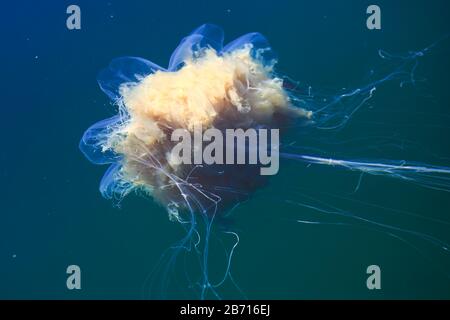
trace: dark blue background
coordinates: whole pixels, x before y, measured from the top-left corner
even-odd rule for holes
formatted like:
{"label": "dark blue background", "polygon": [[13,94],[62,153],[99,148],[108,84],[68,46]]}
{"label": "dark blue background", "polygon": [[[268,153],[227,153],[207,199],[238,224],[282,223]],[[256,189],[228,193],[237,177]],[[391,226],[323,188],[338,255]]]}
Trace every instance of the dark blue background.
{"label": "dark blue background", "polygon": [[[78,150],[79,138],[89,125],[114,113],[113,108],[96,84],[96,74],[114,58],[125,55],[140,56],[164,66],[180,39],[200,24],[211,22],[224,27],[227,41],[247,32],[258,31],[267,36],[280,58],[278,70],[299,81],[318,87],[338,88],[358,84],[372,67],[380,63],[376,53],[381,48],[393,52],[405,52],[423,48],[450,32],[449,4],[446,0],[376,1],[382,10],[382,31],[370,31],[365,27],[366,9],[372,1],[180,1],[11,1],[2,5],[1,32],[2,89],[0,169],[2,206],[0,210],[0,298],[141,298],[143,282],[163,251],[183,234],[181,228],[168,220],[165,210],[149,200],[133,195],[123,201],[120,209],[100,197],[98,185],[105,168],[91,165]],[[298,225],[290,220],[302,217],[302,208],[285,203],[303,191],[351,191],[358,176],[317,167],[307,175],[299,175],[298,164],[286,163],[268,187],[236,210],[235,215],[241,233],[241,243],[236,252],[233,268],[235,278],[249,298],[450,298],[450,282],[440,268],[440,256],[427,259],[409,246],[382,233],[355,228]],[[400,90],[388,88],[373,103],[381,107],[380,113],[362,114],[348,130],[347,137],[358,136],[368,130],[363,120],[376,118],[385,134],[396,134],[420,142],[446,158],[450,156],[448,118],[434,115],[449,115],[448,51],[439,51],[421,62],[420,72],[428,78],[425,94],[417,98],[413,89]],[[359,199],[448,220],[449,206],[448,195],[381,178],[369,178],[361,187]],[[382,291],[367,291],[365,268],[371,264],[381,265],[383,274]],[[66,290],[66,266],[76,264],[82,268],[82,291]],[[82,15],[82,30],[70,31],[66,28],[66,9],[69,4],[79,4]],[[351,210],[364,210],[376,216],[380,210],[350,203]],[[430,233],[448,237],[448,230],[438,224]],[[242,297],[226,286],[223,297]],[[188,292],[169,292],[176,297],[192,297]],[[421,160],[430,160],[426,153]]]}

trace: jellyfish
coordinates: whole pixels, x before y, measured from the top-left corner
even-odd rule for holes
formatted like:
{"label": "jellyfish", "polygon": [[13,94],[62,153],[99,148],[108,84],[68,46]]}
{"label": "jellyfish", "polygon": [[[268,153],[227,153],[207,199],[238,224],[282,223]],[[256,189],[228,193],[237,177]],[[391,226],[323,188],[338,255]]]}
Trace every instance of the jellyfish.
{"label": "jellyfish", "polygon": [[[206,24],[197,28],[182,40],[171,56],[167,69],[140,57],[124,57],[115,59],[98,76],[99,86],[117,109],[117,115],[92,125],[84,134],[79,145],[81,151],[91,163],[109,166],[100,183],[100,192],[106,198],[118,202],[133,191],[150,197],[167,211],[169,219],[180,224],[186,231],[185,236],[165,253],[152,274],[152,283],[157,283],[162,293],[168,285],[171,270],[182,252],[195,254],[200,271],[194,279],[188,276],[192,287],[202,299],[209,297],[221,298],[219,287],[228,280],[240,290],[230,271],[233,253],[239,242],[239,234],[233,230],[230,214],[236,205],[251,198],[253,193],[263,188],[270,182],[270,177],[261,175],[261,164],[183,163],[174,160],[172,152],[177,143],[171,138],[176,130],[181,129],[194,135],[196,128],[213,129],[223,132],[229,129],[276,129],[280,131],[281,143],[267,146],[270,153],[278,153],[281,159],[312,165],[331,167],[361,173],[360,182],[364,175],[381,175],[444,191],[450,191],[450,168],[394,159],[376,159],[336,158],[312,146],[296,147],[304,140],[333,134],[346,126],[354,114],[370,100],[379,86],[387,82],[397,81],[402,85],[416,82],[415,71],[418,57],[430,50],[432,46],[405,56],[394,56],[380,50],[380,57],[399,62],[392,71],[359,87],[332,94],[322,94],[302,86],[276,71],[277,57],[264,36],[258,33],[246,34],[224,45],[224,32],[219,26]],[[325,214],[351,218],[393,234],[403,232],[420,238],[447,251],[448,245],[442,241],[429,235],[377,222],[319,202],[309,197],[307,202],[295,202],[300,206],[312,208]],[[233,238],[234,242],[226,251],[226,265],[222,277],[213,281],[210,276],[209,256],[211,233],[216,229]],[[282,140],[293,130],[299,138],[297,145]],[[297,219],[304,223],[319,223]]]}

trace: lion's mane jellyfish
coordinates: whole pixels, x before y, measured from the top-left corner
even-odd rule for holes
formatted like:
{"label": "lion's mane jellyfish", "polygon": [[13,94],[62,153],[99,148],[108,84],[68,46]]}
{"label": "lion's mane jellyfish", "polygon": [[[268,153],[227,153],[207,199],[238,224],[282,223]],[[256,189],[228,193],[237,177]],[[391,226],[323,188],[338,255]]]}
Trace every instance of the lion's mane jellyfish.
{"label": "lion's mane jellyfish", "polygon": [[178,211],[188,208],[213,214],[216,206],[241,200],[263,182],[256,168],[224,165],[204,166],[184,164],[178,164],[171,160],[171,151],[176,144],[170,140],[173,129],[184,128],[193,133],[196,125],[204,130],[212,127],[217,129],[274,127],[293,118],[309,119],[312,113],[293,105],[287,93],[283,88],[283,81],[272,73],[275,61],[270,55],[270,47],[262,35],[255,33],[245,35],[223,47],[223,34],[220,28],[210,25],[202,25],[182,41],[171,57],[167,70],[143,59],[129,57],[116,59],[99,76],[100,87],[108,94],[119,107],[119,115],[96,124],[87,130],[80,144],[81,149],[88,159],[95,163],[113,163],[101,183],[101,192],[107,198],[120,198],[135,188],[145,191],[168,209],[171,218],[179,218]]}
{"label": "lion's mane jellyfish", "polygon": [[[167,285],[168,271],[181,251],[194,252],[198,257],[201,271],[196,279],[190,279],[193,288],[198,289],[201,299],[210,293],[219,298],[218,287],[227,279],[234,283],[230,270],[231,257],[240,237],[224,225],[223,230],[237,241],[229,251],[224,276],[215,283],[209,280],[208,269],[209,240],[214,221],[223,221],[227,211],[267,183],[267,177],[260,175],[260,165],[188,164],[174,161],[171,152],[176,144],[170,139],[174,130],[182,128],[194,134],[195,128],[200,126],[203,130],[213,128],[223,131],[227,129],[272,128],[280,129],[282,134],[290,128],[301,130],[303,135],[314,135],[316,131],[333,132],[345,126],[355,112],[371,98],[378,85],[388,81],[412,82],[418,53],[396,58],[380,51],[381,58],[390,59],[398,58],[400,62],[392,72],[360,87],[324,97],[313,93],[310,88],[302,92],[295,83],[275,72],[276,58],[266,39],[260,33],[249,33],[225,45],[222,28],[209,24],[201,26],[184,38],[171,56],[167,69],[142,58],[126,57],[115,59],[98,77],[99,86],[110,98],[119,111],[116,116],[96,123],[84,133],[79,148],[92,163],[110,165],[99,185],[101,193],[105,198],[119,200],[132,191],[141,191],[150,196],[167,209],[170,219],[180,222],[186,229],[186,237],[165,256],[166,267],[159,265],[152,281],[159,282],[162,292]],[[386,175],[438,189],[449,190],[449,168],[391,160],[387,161],[335,159],[318,152],[314,153],[294,152],[282,143],[268,149],[281,148],[280,157],[318,165],[339,167],[367,174]],[[415,234],[446,248],[446,245],[430,236]],[[323,211],[348,216],[345,212],[316,208]],[[199,221],[204,222],[204,232],[198,229]],[[377,227],[390,227],[375,223]]]}

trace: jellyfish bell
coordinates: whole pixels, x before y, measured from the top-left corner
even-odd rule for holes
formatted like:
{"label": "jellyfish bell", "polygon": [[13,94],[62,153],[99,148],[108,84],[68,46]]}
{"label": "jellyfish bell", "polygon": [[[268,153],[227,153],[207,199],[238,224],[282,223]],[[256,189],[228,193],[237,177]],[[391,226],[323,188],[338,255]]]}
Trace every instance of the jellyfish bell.
{"label": "jellyfish bell", "polygon": [[[216,129],[226,135],[226,130],[237,129],[247,130],[276,129],[294,119],[310,119],[312,115],[310,111],[294,106],[283,86],[283,81],[273,73],[274,60],[270,47],[264,37],[256,33],[246,35],[223,47],[223,34],[220,28],[210,25],[203,25],[182,41],[172,56],[167,70],[141,58],[126,58],[115,60],[109,68],[101,73],[99,81],[100,87],[112,98],[119,108],[119,115],[109,120],[99,123],[88,129],[80,145],[81,149],[92,162],[101,164],[111,162],[115,163],[103,179],[101,189],[105,197],[121,197],[134,189],[143,190],[167,208],[171,218],[181,209],[200,211],[218,210],[243,200],[265,183],[266,178],[261,177],[262,164],[222,163],[182,163],[173,161],[173,150],[177,143],[170,138],[176,130],[182,129],[194,135],[196,126],[206,130]],[[222,151],[224,155],[238,149],[238,145],[231,149],[225,146]],[[208,142],[201,140],[200,148],[207,148]],[[261,141],[260,131],[255,131]]]}

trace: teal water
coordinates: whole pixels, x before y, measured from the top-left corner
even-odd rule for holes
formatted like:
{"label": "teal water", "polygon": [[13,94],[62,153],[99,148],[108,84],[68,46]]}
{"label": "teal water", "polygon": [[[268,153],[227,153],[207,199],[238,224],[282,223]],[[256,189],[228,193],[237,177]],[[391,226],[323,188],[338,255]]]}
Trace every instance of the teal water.
{"label": "teal water", "polygon": [[[117,207],[101,197],[97,187],[106,168],[90,164],[79,151],[78,142],[85,129],[93,123],[115,113],[107,98],[96,85],[96,74],[114,58],[127,55],[140,56],[164,66],[180,39],[200,24],[211,22],[224,28],[227,42],[246,32],[258,31],[266,35],[279,57],[278,71],[315,88],[336,89],[361,85],[370,69],[384,66],[377,55],[378,49],[401,53],[424,48],[450,33],[448,1],[376,1],[382,11],[382,31],[368,31],[365,25],[367,1],[323,1],[316,1],[143,1],[77,1],[82,13],[82,30],[70,31],[65,27],[67,1],[37,3],[29,1],[4,5],[2,21],[4,47],[0,52],[3,61],[2,148],[0,153],[3,207],[0,211],[0,298],[116,299],[149,297],[146,279],[163,252],[185,234],[179,225],[169,221],[165,210],[147,199],[131,194]],[[383,298],[450,298],[450,255],[412,237],[405,237],[406,242],[375,229],[352,225],[313,225],[297,223],[298,219],[331,222],[344,221],[301,207],[306,195],[328,204],[395,226],[417,230],[450,242],[449,224],[450,200],[447,193],[384,177],[364,176],[356,193],[359,174],[328,167],[310,166],[291,161],[282,161],[278,175],[271,178],[269,185],[233,211],[233,217],[240,239],[232,264],[234,279],[248,298],[287,299],[334,298],[378,299]],[[392,138],[397,147],[349,144],[331,146],[329,152],[354,158],[363,157],[400,158],[450,167],[449,133],[449,45],[448,40],[420,60],[416,73],[427,80],[414,87],[389,84],[378,88],[376,96],[356,114],[345,130],[333,138],[340,141],[377,135]],[[66,267],[73,263],[82,269],[82,289],[70,291],[66,288]],[[367,290],[366,267],[373,264],[381,266],[382,290]],[[169,297],[197,297],[175,280],[184,276],[179,265],[173,285],[167,289]],[[222,254],[216,246],[211,258],[211,276],[218,278],[224,266]],[[227,283],[220,289],[224,298],[243,298],[242,294]],[[445,221],[436,223],[416,218],[412,214]],[[413,140],[416,148],[397,148]],[[225,245],[233,244],[225,237]]]}

